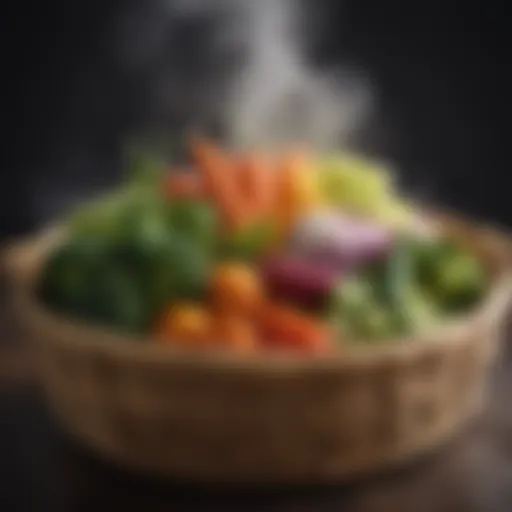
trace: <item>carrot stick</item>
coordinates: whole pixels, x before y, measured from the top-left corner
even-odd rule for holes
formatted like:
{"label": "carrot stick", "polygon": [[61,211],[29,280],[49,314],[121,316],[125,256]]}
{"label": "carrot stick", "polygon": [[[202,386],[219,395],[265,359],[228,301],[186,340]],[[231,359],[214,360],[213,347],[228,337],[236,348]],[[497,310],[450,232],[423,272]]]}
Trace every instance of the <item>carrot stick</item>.
{"label": "carrot stick", "polygon": [[194,139],[191,144],[191,151],[198,168],[202,175],[205,185],[211,194],[213,199],[216,203],[229,228],[235,228],[243,224],[248,213],[240,186],[239,182],[235,178],[235,171],[233,162],[220,149],[210,142],[200,139]]}
{"label": "carrot stick", "polygon": [[269,347],[286,348],[305,351],[310,353],[323,352],[330,350],[332,339],[328,327],[321,321],[301,311],[279,304],[268,303],[262,310],[260,316],[259,326],[265,339],[264,344]]}
{"label": "carrot stick", "polygon": [[261,155],[254,154],[245,157],[240,164],[239,177],[244,196],[247,200],[247,206],[251,211],[254,216],[264,217],[270,214],[276,200],[277,185],[276,180],[276,174],[269,161]]}

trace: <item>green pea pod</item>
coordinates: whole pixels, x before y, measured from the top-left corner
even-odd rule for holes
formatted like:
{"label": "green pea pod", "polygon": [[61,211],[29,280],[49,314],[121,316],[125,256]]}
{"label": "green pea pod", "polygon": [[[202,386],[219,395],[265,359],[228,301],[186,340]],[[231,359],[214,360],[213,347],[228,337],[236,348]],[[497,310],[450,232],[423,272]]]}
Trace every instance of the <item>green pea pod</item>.
{"label": "green pea pod", "polygon": [[408,237],[402,236],[396,242],[393,251],[386,263],[385,282],[384,288],[385,298],[391,313],[396,320],[397,330],[400,332],[407,333],[411,332],[414,326],[409,311],[408,299],[414,286],[415,273],[411,241]]}

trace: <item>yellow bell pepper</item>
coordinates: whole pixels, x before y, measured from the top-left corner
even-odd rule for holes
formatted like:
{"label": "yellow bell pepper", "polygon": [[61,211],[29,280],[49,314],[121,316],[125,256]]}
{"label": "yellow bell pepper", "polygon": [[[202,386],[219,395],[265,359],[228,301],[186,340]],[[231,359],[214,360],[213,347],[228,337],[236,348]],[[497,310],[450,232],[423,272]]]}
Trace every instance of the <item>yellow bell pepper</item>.
{"label": "yellow bell pepper", "polygon": [[303,216],[322,205],[323,201],[317,172],[308,159],[301,155],[287,155],[281,163],[280,169],[277,171],[280,173],[278,185],[277,204],[277,209],[276,213],[282,236],[286,236],[295,223],[299,221]]}

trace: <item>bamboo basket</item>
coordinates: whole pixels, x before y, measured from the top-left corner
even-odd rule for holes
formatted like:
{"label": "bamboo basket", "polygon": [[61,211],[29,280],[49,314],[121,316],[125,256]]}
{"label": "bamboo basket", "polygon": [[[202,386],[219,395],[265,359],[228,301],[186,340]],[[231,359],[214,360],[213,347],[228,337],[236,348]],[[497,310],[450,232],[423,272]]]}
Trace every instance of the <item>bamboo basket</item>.
{"label": "bamboo basket", "polygon": [[132,469],[207,483],[312,483],[346,480],[405,462],[442,444],[481,408],[485,396],[488,370],[498,354],[500,329],[506,317],[511,288],[510,241],[491,229],[451,217],[443,217],[440,224],[453,236],[472,247],[492,268],[493,286],[486,300],[476,311],[417,339],[368,348],[347,348],[331,358],[305,359],[298,356],[242,359],[221,353],[195,355],[133,340],[90,326],[79,326],[46,310],[35,298],[34,286],[47,254],[62,236],[59,229],[43,233],[10,250],[8,259],[14,280],[16,310],[35,351],[37,366],[50,406],[70,433],[99,454]]}

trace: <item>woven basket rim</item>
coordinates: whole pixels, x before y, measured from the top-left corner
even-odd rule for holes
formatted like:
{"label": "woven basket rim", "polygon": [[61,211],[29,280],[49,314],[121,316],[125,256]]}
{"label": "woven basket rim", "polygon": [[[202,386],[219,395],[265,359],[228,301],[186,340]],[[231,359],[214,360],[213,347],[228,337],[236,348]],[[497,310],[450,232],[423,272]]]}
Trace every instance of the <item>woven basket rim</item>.
{"label": "woven basket rim", "polygon": [[[473,311],[446,321],[434,328],[411,338],[398,339],[383,343],[364,346],[348,344],[328,355],[315,357],[292,353],[280,354],[257,354],[245,357],[215,348],[198,352],[191,351],[174,346],[165,346],[152,342],[149,337],[124,334],[108,328],[74,320],[49,310],[35,295],[34,279],[41,270],[45,257],[58,243],[64,233],[63,227],[57,224],[11,247],[7,254],[6,262],[12,274],[19,274],[17,284],[26,322],[32,323],[47,338],[49,333],[59,343],[73,349],[101,354],[126,360],[165,365],[204,367],[225,371],[286,372],[297,373],[324,371],[330,368],[358,371],[361,367],[378,366],[388,363],[392,364],[414,359],[450,346],[455,347],[464,343],[466,336],[483,318],[490,318],[507,307],[512,295],[512,266],[508,261],[510,242],[505,234],[496,234],[504,244],[507,263],[498,270],[484,300]],[[25,262],[21,256],[24,252],[32,255]]]}

